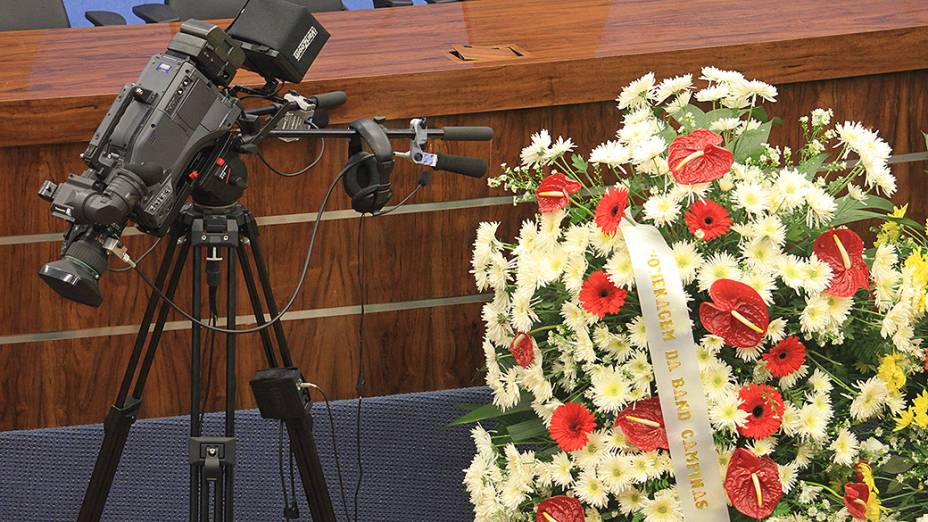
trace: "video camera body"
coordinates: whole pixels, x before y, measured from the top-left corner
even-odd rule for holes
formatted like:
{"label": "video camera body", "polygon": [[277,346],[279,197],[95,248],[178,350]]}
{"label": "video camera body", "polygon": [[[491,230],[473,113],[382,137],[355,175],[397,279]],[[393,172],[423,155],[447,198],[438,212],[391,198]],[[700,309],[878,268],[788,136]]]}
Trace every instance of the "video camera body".
{"label": "video camera body", "polygon": [[236,94],[250,89],[229,86],[241,66],[261,74],[267,81],[272,96],[280,78],[290,81],[300,81],[330,35],[304,8],[284,2],[251,0],[226,31],[198,20],[186,21],[167,47],[167,52],[153,56],[136,82],[125,86],[116,98],[81,157],[88,167],[81,175],[72,175],[63,183],[44,182],[38,195],[51,202],[51,214],[72,223],[65,235],[61,259],[44,265],[38,274],[60,294],[96,307],[102,300],[96,281],[106,269],[108,252],[128,260],[119,238],[131,219],[142,232],[163,236],[192,192],[197,203],[214,207],[235,203],[247,186],[246,170],[238,155],[240,134],[231,131],[243,120],[244,108]]}

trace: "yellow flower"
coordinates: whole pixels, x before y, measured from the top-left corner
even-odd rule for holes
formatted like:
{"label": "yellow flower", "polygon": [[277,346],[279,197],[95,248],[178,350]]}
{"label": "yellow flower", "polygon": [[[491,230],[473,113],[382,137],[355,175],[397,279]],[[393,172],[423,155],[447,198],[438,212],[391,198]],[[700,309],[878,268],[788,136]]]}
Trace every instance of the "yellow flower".
{"label": "yellow flower", "polygon": [[902,412],[902,413],[899,417],[895,418],[896,426],[893,431],[900,431],[911,425],[913,421],[914,417],[914,408],[909,408]]}
{"label": "yellow flower", "polygon": [[928,428],[928,391],[922,391],[913,401],[913,405],[910,409],[914,410],[914,421],[917,426],[921,428]]}
{"label": "yellow flower", "polygon": [[906,384],[906,376],[903,370],[898,364],[903,358],[900,354],[890,354],[884,356],[881,360],[878,372],[880,379],[884,381],[891,392],[896,393]]}
{"label": "yellow flower", "polygon": [[860,474],[861,479],[867,486],[870,491],[869,498],[867,502],[867,520],[871,522],[878,522],[880,519],[880,510],[881,504],[878,497],[879,491],[874,480],[872,468],[869,464],[863,461],[859,461],[855,466],[856,471]]}
{"label": "yellow flower", "polygon": [[928,252],[925,252],[921,249],[917,249],[908,256],[905,261],[905,267],[913,269],[913,282],[922,292],[928,285]]}
{"label": "yellow flower", "polygon": [[[878,246],[887,243],[895,242],[899,240],[901,233],[901,225],[895,222],[887,221],[881,225],[881,229],[877,235],[877,239],[875,243]],[[904,217],[907,211],[908,204],[901,207],[894,207],[893,212],[889,213],[887,217],[900,218]]]}

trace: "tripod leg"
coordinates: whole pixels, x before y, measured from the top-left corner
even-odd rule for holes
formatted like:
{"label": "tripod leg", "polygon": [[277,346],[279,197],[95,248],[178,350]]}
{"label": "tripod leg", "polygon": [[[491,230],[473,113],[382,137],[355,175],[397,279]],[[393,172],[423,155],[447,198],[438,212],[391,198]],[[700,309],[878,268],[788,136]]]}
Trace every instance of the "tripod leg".
{"label": "tripod leg", "polygon": [[[256,268],[268,308],[269,313],[272,317],[276,317],[279,312],[276,301],[274,297],[266,264],[259,244],[257,223],[255,222],[254,217],[249,214],[245,226],[246,233],[250,240],[252,254],[254,258]],[[273,326],[281,355],[282,363],[284,367],[292,367],[293,363],[287,341],[280,321],[276,321]]]}
{"label": "tripod leg", "polygon": [[[262,326],[266,323],[263,309],[258,292],[254,277],[243,247],[237,249],[238,257],[246,287],[251,302],[257,325]],[[266,358],[268,362],[269,367],[277,367],[277,363],[270,337],[268,330],[266,328],[259,331]]]}
{"label": "tripod leg", "polygon": [[[132,398],[127,398],[127,394],[133,380],[141,351],[147,338],[155,308],[159,301],[159,296],[154,291],[149,299],[118,397],[104,421],[104,436],[78,517],[78,522],[95,522],[100,520],[131,427],[136,417],[141,404],[141,388],[137,388]],[[178,237],[172,232],[169,245],[157,275],[155,285],[160,290],[164,289],[164,279],[170,267]],[[176,260],[165,294],[172,298],[182,271],[187,249],[186,243]],[[141,372],[147,374],[163,328],[164,322],[160,315],[148,350],[152,357],[146,356]],[[167,303],[161,303],[162,310],[166,316]]]}
{"label": "tripod leg", "polygon": [[312,431],[312,421],[308,402],[303,417],[286,421],[290,443],[301,478],[305,496],[309,505],[313,521],[322,522],[337,522],[316,446]]}
{"label": "tripod leg", "polygon": [[[199,437],[201,433],[201,428],[199,424],[200,380],[200,333],[201,327],[193,322],[191,336],[191,398],[190,421],[190,437]],[[199,319],[201,317],[202,285],[202,246],[193,246],[192,279],[192,316]],[[199,522],[198,500],[202,494],[203,480],[201,467],[191,463],[189,477],[189,522]],[[204,517],[203,522],[209,520]]]}
{"label": "tripod leg", "polygon": [[[226,401],[225,424],[225,436],[229,438],[234,437],[235,427],[236,390],[235,385],[236,374],[235,370],[236,364],[236,335],[226,334]],[[227,253],[227,329],[236,329],[236,297],[237,277],[235,268],[236,264],[236,247],[229,247]],[[216,483],[216,496],[224,491],[223,497],[224,507],[224,519],[216,512],[216,518],[230,522],[234,522],[234,468],[231,462],[223,467],[223,474],[221,480]]]}

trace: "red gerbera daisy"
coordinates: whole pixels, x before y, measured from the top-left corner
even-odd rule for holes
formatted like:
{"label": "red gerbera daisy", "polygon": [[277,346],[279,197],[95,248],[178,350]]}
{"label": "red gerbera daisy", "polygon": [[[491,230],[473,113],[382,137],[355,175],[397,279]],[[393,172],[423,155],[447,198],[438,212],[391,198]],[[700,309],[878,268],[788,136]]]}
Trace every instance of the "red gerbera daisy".
{"label": "red gerbera daisy", "polygon": [[867,520],[867,504],[869,500],[870,492],[869,488],[865,483],[859,482],[845,483],[845,495],[843,499],[844,504],[847,508],[849,513],[856,519]]}
{"label": "red gerbera daisy", "polygon": [[568,402],[558,407],[554,412],[551,419],[549,430],[551,436],[557,443],[559,448],[564,451],[574,451],[584,448],[588,442],[588,436],[596,427],[596,420],[592,413],[583,405],[575,402]]}
{"label": "red gerbera daisy", "polygon": [[739,393],[739,398],[743,403],[738,407],[749,414],[744,426],[737,428],[741,436],[757,439],[763,439],[768,437],[778,430],[782,422],[782,415],[784,411],[784,404],[782,396],[776,389],[771,386],[763,384],[751,384],[742,387]]}
{"label": "red gerbera daisy", "polygon": [[834,229],[822,233],[813,244],[813,250],[816,256],[830,266],[832,274],[829,286],[824,292],[839,297],[849,297],[853,295],[861,288],[869,289],[869,270],[862,256],[864,247],[862,239],[854,232],[848,229]]}
{"label": "red gerbera daisy", "polygon": [[631,444],[642,451],[652,451],[659,448],[669,449],[668,441],[658,396],[638,401],[627,407],[619,413],[613,425],[620,427],[626,438]]}
{"label": "red gerbera daisy", "polygon": [[684,217],[690,231],[697,239],[708,241],[721,236],[728,232],[732,224],[732,221],[727,211],[724,207],[713,201],[709,200],[701,200],[692,204],[686,212]]}
{"label": "red gerbera daisy", "polygon": [[624,303],[628,293],[626,290],[616,287],[609,279],[604,271],[595,271],[587,278],[582,285],[579,295],[583,309],[602,318],[608,313],[614,314],[619,312]]}
{"label": "red gerbera daisy", "polygon": [[722,136],[706,129],[697,129],[688,135],[675,138],[668,149],[668,164],[675,179],[679,184],[690,185],[709,182],[722,177],[731,169],[733,162],[733,153],[720,146],[723,141]]}
{"label": "red gerbera daisy", "polygon": [[755,347],[763,338],[769,323],[768,309],[760,295],[751,286],[729,279],[719,279],[710,286],[709,294],[713,301],[700,303],[700,318],[703,325],[710,333],[720,336],[730,346],[741,348]]}
{"label": "red gerbera daisy", "polygon": [[620,189],[611,189],[604,194],[597,207],[595,213],[595,221],[604,233],[611,235],[615,233],[624,214],[628,202],[629,194],[628,189],[622,188]]}
{"label": "red gerbera daisy", "polygon": [[744,515],[758,520],[767,517],[773,513],[782,496],[782,486],[777,465],[769,456],[758,456],[744,448],[737,448],[733,453],[727,468],[724,486],[729,499],[734,507]]}
{"label": "red gerbera daisy", "polygon": [[509,351],[513,356],[517,364],[524,368],[528,367],[533,363],[535,355],[535,344],[534,340],[528,333],[522,332],[518,332],[509,346]]}
{"label": "red gerbera daisy", "polygon": [[577,499],[566,496],[555,496],[547,499],[538,504],[536,511],[536,522],[585,522],[585,514],[583,506]]}
{"label": "red gerbera daisy", "polygon": [[564,208],[569,205],[570,199],[570,195],[579,191],[583,186],[575,180],[569,178],[561,173],[555,172],[550,175],[541,181],[536,192],[536,198],[538,202],[539,212],[544,213],[552,212]]}
{"label": "red gerbera daisy", "polygon": [[762,356],[767,364],[767,368],[774,377],[784,377],[789,375],[799,369],[805,361],[806,349],[800,340],[795,336],[791,336],[782,340],[773,348]]}

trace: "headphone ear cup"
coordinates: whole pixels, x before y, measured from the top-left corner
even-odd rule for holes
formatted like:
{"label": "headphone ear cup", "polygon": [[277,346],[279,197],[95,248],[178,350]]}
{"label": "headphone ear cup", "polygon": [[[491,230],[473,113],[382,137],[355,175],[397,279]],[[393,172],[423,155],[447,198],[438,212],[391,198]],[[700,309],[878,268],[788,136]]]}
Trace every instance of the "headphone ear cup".
{"label": "headphone ear cup", "polygon": [[343,179],[343,185],[347,194],[351,197],[353,209],[360,213],[373,213],[378,211],[389,196],[389,187],[381,184],[379,169],[374,155],[364,151],[353,154],[348,161],[350,166]]}

